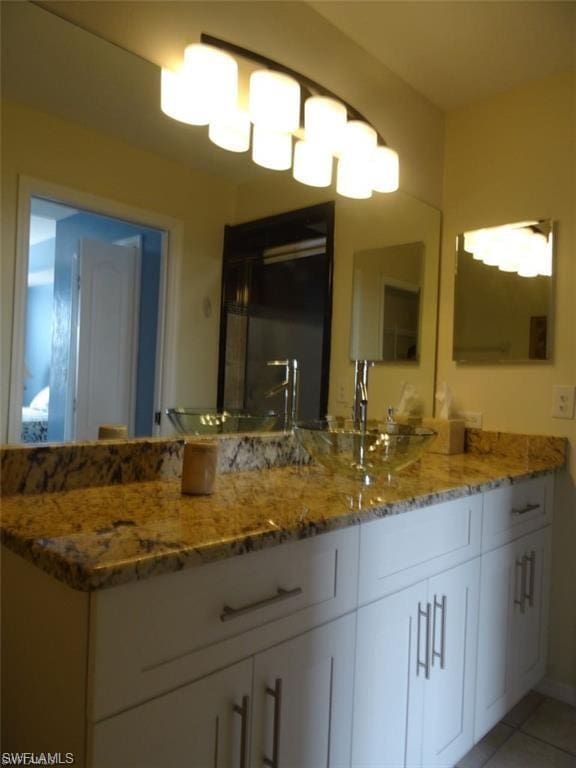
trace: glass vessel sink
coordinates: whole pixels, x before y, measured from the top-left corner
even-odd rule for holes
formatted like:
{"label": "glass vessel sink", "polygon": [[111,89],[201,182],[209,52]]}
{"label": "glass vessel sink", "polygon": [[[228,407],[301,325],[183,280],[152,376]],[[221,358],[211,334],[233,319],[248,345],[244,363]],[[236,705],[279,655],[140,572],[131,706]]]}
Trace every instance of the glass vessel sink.
{"label": "glass vessel sink", "polygon": [[282,429],[282,418],[274,414],[256,416],[244,413],[237,413],[225,411],[219,412],[214,409],[168,408],[166,413],[171,423],[179,434],[186,435],[230,434],[235,433],[264,432]]}
{"label": "glass vessel sink", "polygon": [[436,433],[431,429],[395,424],[383,424],[379,429],[369,429],[363,434],[359,430],[335,428],[326,421],[298,423],[295,429],[295,433],[304,448],[317,463],[336,474],[340,474],[361,479],[367,484],[379,478],[389,478],[400,470],[416,462],[436,437]]}

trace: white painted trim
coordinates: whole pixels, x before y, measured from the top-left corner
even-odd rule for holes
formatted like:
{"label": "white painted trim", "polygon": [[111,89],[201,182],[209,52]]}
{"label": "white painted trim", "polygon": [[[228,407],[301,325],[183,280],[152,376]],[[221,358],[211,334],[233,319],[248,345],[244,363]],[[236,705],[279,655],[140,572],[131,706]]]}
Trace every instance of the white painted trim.
{"label": "white painted trim", "polygon": [[[136,292],[134,304],[133,330],[136,329],[135,342],[133,345],[131,379],[129,436],[135,437],[136,409],[137,397],[138,363],[139,340],[140,334],[140,307],[142,292],[142,286],[141,281],[143,250],[142,235],[133,235],[133,236],[115,241],[116,245],[135,248],[136,252]],[[162,366],[162,361],[160,357],[158,348],[156,346],[155,355],[155,378],[157,369]],[[160,298],[159,296],[158,307],[158,312],[160,312]],[[158,314],[158,321],[160,318],[160,314]],[[154,398],[152,403],[155,404]]]}
{"label": "white painted trim", "polygon": [[576,687],[555,681],[547,677],[536,686],[536,691],[542,694],[575,707],[576,707]]}
{"label": "white painted trim", "polygon": [[[20,443],[22,399],[24,371],[24,350],[30,209],[30,197],[42,197],[72,207],[121,219],[137,224],[163,230],[162,245],[162,275],[159,308],[159,356],[161,372],[157,370],[157,381],[155,385],[155,409],[163,412],[164,408],[175,403],[177,348],[177,336],[180,304],[177,290],[181,268],[183,240],[183,222],[166,215],[24,175],[18,175],[17,229],[12,340],[8,421],[8,441]],[[163,423],[162,434],[170,434],[170,429]]]}

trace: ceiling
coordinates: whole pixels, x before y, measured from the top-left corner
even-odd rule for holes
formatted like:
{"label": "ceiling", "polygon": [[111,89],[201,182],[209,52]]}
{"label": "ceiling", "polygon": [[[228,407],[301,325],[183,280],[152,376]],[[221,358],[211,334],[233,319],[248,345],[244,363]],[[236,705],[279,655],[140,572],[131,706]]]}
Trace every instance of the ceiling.
{"label": "ceiling", "polygon": [[[434,0],[321,0],[317,2],[224,2],[129,2],[96,2],[72,0],[45,0],[39,4],[158,64],[169,65],[178,41],[180,45],[200,31],[199,20],[209,21],[210,28],[235,29],[244,37],[248,34],[241,17],[246,16],[251,41],[257,40],[264,53],[267,44],[266,25],[271,23],[268,6],[283,6],[281,18],[286,21],[286,6],[292,6],[295,23],[313,25],[313,20],[301,11],[312,10],[442,110],[447,111],[573,67],[576,47],[576,2],[567,0],[563,2],[531,0],[451,0],[447,2]],[[249,5],[261,8],[261,29]],[[308,30],[301,29],[301,36],[305,38]]]}
{"label": "ceiling", "polygon": [[485,0],[450,2],[422,1],[395,2],[329,1],[310,3],[315,10],[437,106],[446,111],[484,99],[490,96],[574,67],[576,46],[576,2],[536,2],[519,0],[504,2]]}

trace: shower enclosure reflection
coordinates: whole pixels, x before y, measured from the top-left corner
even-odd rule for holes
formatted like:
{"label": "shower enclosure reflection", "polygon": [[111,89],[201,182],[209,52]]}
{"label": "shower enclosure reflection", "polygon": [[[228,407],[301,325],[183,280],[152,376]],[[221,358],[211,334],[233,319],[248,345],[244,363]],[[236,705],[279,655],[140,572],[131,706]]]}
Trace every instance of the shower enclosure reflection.
{"label": "shower enclosure reflection", "polygon": [[219,386],[218,402],[221,409],[259,414],[270,412],[284,414],[285,391],[279,385],[284,374],[282,366],[269,365],[273,360],[297,360],[300,377],[298,417],[309,419],[324,416],[327,408],[330,344],[331,307],[333,204],[324,204],[226,228],[222,293]]}

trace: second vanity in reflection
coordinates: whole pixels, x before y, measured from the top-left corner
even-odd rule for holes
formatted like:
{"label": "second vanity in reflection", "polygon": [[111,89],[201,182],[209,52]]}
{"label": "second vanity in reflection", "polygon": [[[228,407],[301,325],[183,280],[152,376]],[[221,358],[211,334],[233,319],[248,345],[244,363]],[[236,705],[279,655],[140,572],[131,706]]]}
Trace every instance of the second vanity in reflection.
{"label": "second vanity in reflection", "polygon": [[[338,480],[330,491],[322,469],[286,467],[249,476],[222,476],[220,489],[212,499],[181,500],[174,482],[87,489],[35,498],[36,514],[48,520],[54,505],[62,514],[82,496],[86,517],[101,510],[100,526],[45,543],[35,550],[39,569],[6,549],[7,575],[26,584],[21,611],[41,598],[54,622],[54,672],[41,667],[51,654],[45,647],[18,684],[31,694],[38,676],[57,677],[60,695],[24,735],[41,749],[57,741],[75,746],[78,763],[100,768],[244,766],[315,768],[319,766],[452,766],[543,676],[546,662],[547,604],[553,476],[544,465],[509,464],[500,476],[487,459],[460,456],[449,460],[468,487],[425,494],[427,472],[440,476],[447,459],[428,456],[429,468],[410,477],[412,494],[337,511]],[[147,546],[153,555],[133,563],[113,552],[120,536],[145,548],[144,531],[177,535],[179,518],[181,537],[201,535],[202,546],[180,552],[176,541]],[[156,504],[153,517],[145,526],[130,522],[131,508]],[[18,502],[7,503],[9,525],[12,503],[22,504],[20,519],[27,519],[26,496]],[[233,521],[230,498],[246,511]],[[254,522],[267,512],[270,519],[257,530]],[[63,558],[69,566],[58,573],[53,564]],[[106,557],[116,560],[116,570],[107,571]],[[168,561],[172,572],[156,576]],[[231,529],[228,540],[222,539],[223,526]]]}

